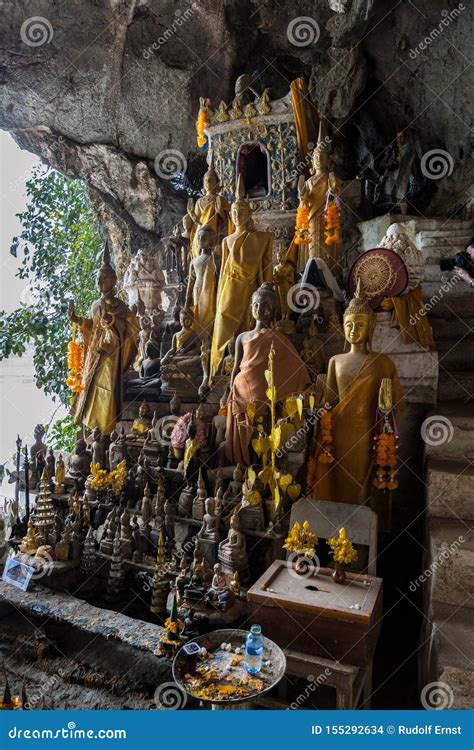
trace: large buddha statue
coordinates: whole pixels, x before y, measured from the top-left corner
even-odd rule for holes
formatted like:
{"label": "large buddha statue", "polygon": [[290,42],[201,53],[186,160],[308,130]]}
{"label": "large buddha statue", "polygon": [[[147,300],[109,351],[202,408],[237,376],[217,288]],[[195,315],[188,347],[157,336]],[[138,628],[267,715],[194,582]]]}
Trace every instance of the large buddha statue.
{"label": "large buddha statue", "polygon": [[202,373],[201,348],[201,341],[196,330],[193,311],[188,308],[182,308],[180,312],[181,329],[173,335],[172,345],[162,359],[161,364],[162,393],[167,394],[174,392],[181,396],[192,395],[197,395],[198,382]]}
{"label": "large buddha statue", "polygon": [[204,176],[203,183],[204,195],[196,201],[195,206],[191,198],[188,204],[188,212],[195,224],[195,232],[191,243],[192,257],[198,257],[200,250],[197,238],[197,233],[199,228],[205,225],[210,225],[216,234],[216,241],[219,248],[224,237],[228,234],[229,228],[229,215],[230,207],[226,197],[219,193],[220,183],[212,162]]}
{"label": "large buddha statue", "polygon": [[350,346],[350,352],[335,355],[329,360],[325,399],[332,407],[330,411],[330,429],[332,440],[332,461],[316,461],[316,480],[313,493],[317,499],[356,504],[364,504],[370,501],[371,495],[370,483],[373,466],[373,440],[378,419],[377,412],[379,408],[388,413],[394,408],[399,415],[403,410],[403,396],[395,364],[386,354],[370,352],[370,343],[375,324],[375,315],[369,305],[360,295],[360,284],[355,296],[351,301],[344,315],[344,335]]}
{"label": "large buddha statue", "polygon": [[199,255],[192,260],[190,265],[186,297],[186,307],[193,309],[195,328],[201,339],[211,338],[216,309],[217,273],[213,252],[216,242],[216,235],[212,227],[207,224],[197,230],[196,238],[199,249]]}
{"label": "large buddha statue", "polygon": [[264,282],[271,282],[273,273],[272,254],[273,234],[255,230],[252,220],[252,214],[249,202],[242,197],[242,185],[239,179],[237,191],[238,198],[231,206],[231,218],[236,230],[222,241],[222,262],[218,286],[215,323],[211,351],[211,378],[217,373],[224,357],[227,345],[232,337],[249,329],[251,322],[251,300],[253,292]]}
{"label": "large buddha statue", "polygon": [[340,275],[340,259],[336,254],[334,246],[325,245],[325,211],[328,189],[334,191],[338,188],[335,174],[329,171],[328,145],[324,133],[324,125],[320,123],[318,142],[312,154],[312,161],[311,176],[305,181],[303,176],[299,177],[298,190],[301,203],[308,210],[309,228],[309,244],[299,244],[297,267],[299,271],[303,271],[309,258],[313,257],[322,258],[334,274]]}
{"label": "large buddha statue", "polygon": [[274,377],[277,397],[278,401],[293,393],[300,394],[310,382],[310,377],[306,367],[293,345],[286,335],[272,327],[278,307],[277,298],[272,285],[265,282],[252,296],[251,311],[256,323],[254,328],[240,334],[236,341],[236,347],[234,368],[231,378],[231,389],[228,402],[226,437],[226,452],[228,460],[234,465],[238,463],[250,465],[249,446],[253,431],[253,426],[247,415],[248,404],[254,404],[256,408],[255,417],[261,416],[268,411],[267,386],[265,371],[268,367],[269,353],[273,347],[275,364]]}
{"label": "large buddha statue", "polygon": [[121,410],[121,401],[122,375],[129,367],[136,353],[136,343],[138,331],[138,323],[135,316],[124,302],[115,295],[117,276],[111,265],[108,244],[106,243],[103,258],[103,263],[98,273],[97,282],[100,298],[92,304],[90,318],[76,316],[73,302],[69,303],[68,318],[78,325],[82,333],[84,341],[84,363],[82,381],[83,390],[76,394],[71,411],[77,424],[82,424],[91,429],[98,427],[102,433],[109,435],[114,429]]}

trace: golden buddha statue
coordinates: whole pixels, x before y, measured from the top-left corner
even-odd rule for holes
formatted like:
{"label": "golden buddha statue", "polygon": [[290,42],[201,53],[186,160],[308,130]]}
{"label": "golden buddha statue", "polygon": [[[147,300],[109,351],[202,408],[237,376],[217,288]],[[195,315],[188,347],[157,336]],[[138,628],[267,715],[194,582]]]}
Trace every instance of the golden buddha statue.
{"label": "golden buddha statue", "polygon": [[255,405],[255,419],[267,413],[269,404],[266,394],[268,385],[265,376],[265,371],[268,367],[269,352],[273,349],[275,362],[282,364],[275,368],[275,388],[279,400],[294,393],[300,394],[310,382],[308,371],[292,343],[286,335],[271,327],[275,319],[277,308],[277,299],[272,284],[265,283],[252,295],[251,311],[256,323],[253,329],[242,333],[237,337],[234,367],[231,378],[231,388],[228,401],[226,436],[226,455],[231,465],[250,465],[249,447],[254,428],[248,417],[247,408],[250,404]]}
{"label": "golden buddha statue", "polygon": [[327,139],[322,121],[319,130],[318,142],[312,153],[312,161],[311,176],[305,181],[303,174],[299,177],[298,190],[301,203],[309,212],[309,243],[299,245],[298,256],[298,271],[303,271],[309,258],[314,257],[322,258],[327,264],[331,272],[340,277],[340,257],[336,254],[334,246],[325,245],[325,209],[328,190],[337,191],[337,182],[335,173],[329,171],[329,160]]}
{"label": "golden buddha statue", "polygon": [[79,326],[84,340],[84,363],[82,381],[83,389],[75,395],[71,412],[77,424],[82,424],[90,429],[98,427],[102,433],[108,435],[112,432],[119,417],[121,408],[121,381],[123,373],[128,369],[136,353],[136,343],[138,331],[138,321],[127,305],[114,294],[118,277],[111,265],[108,244],[105,244],[102,267],[98,271],[97,282],[100,298],[92,304],[90,319],[75,315],[74,302],[69,303],[68,318]]}
{"label": "golden buddha statue", "polygon": [[134,421],[132,425],[131,432],[135,437],[145,437],[149,432],[152,426],[152,421],[150,417],[150,410],[148,405],[144,400],[139,407],[139,415]]}
{"label": "golden buddha statue", "polygon": [[196,240],[199,247],[199,255],[192,260],[190,264],[186,297],[186,307],[193,309],[195,329],[201,338],[211,338],[216,310],[217,278],[217,272],[213,254],[213,249],[216,243],[216,235],[212,227],[207,224],[199,228],[196,234]]}
{"label": "golden buddha statue", "polygon": [[295,328],[294,321],[290,320],[290,316],[291,310],[289,302],[291,291],[295,284],[295,271],[294,267],[287,257],[285,249],[280,249],[278,253],[278,263],[275,267],[273,273],[273,283],[277,293],[280,309],[281,317],[277,324],[277,328],[288,334],[294,332]]}
{"label": "golden buddha statue", "polygon": [[211,352],[211,378],[217,374],[225,354],[226,347],[231,338],[249,329],[252,320],[251,313],[251,300],[253,292],[264,282],[271,282],[273,272],[272,253],[273,237],[272,233],[255,230],[252,219],[252,213],[249,202],[243,198],[240,178],[237,185],[237,198],[231,208],[231,218],[236,230],[222,241],[222,261],[217,294],[216,313]]}
{"label": "golden buddha statue", "polygon": [[373,439],[377,422],[377,409],[387,412],[396,409],[399,415],[403,410],[403,396],[395,364],[386,354],[370,352],[370,343],[376,321],[374,312],[361,296],[359,283],[355,296],[351,301],[344,315],[344,335],[350,346],[350,352],[335,355],[329,360],[325,397],[325,401],[331,405],[330,415],[332,443],[331,449],[333,460],[328,462],[319,460],[316,466],[316,480],[313,493],[316,499],[357,504],[369,503],[371,499],[370,483],[373,466]]}
{"label": "golden buddha statue", "polygon": [[39,545],[36,536],[35,528],[34,527],[33,522],[30,517],[28,523],[26,536],[22,540],[20,547],[20,552],[25,554],[34,555],[37,550]]}
{"label": "golden buddha statue", "polygon": [[194,235],[191,243],[192,257],[198,257],[200,250],[197,238],[197,233],[200,227],[209,224],[216,234],[216,241],[218,248],[230,229],[229,222],[229,217],[230,207],[226,197],[219,193],[220,186],[219,179],[212,162],[204,176],[203,183],[204,195],[200,198],[194,204],[192,199],[189,200],[187,206],[187,212],[191,217],[194,223]]}
{"label": "golden buddha statue", "polygon": [[62,454],[60,453],[57,460],[55,469],[54,484],[54,494],[63,494],[65,491],[65,483],[66,469],[64,460]]}

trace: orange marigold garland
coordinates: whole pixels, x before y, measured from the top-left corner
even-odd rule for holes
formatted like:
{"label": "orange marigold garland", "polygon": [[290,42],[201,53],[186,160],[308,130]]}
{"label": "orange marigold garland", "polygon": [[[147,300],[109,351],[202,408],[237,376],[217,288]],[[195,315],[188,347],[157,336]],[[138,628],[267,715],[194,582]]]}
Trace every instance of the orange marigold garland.
{"label": "orange marigold garland", "polygon": [[82,375],[84,360],[84,349],[83,344],[77,341],[77,330],[75,324],[73,324],[72,337],[68,344],[68,376],[66,380],[66,385],[70,388],[73,393],[77,393],[83,390],[82,379]]}
{"label": "orange marigold garland", "polygon": [[198,147],[203,148],[207,143],[207,138],[204,131],[208,124],[206,113],[205,109],[201,108],[199,112],[198,117],[196,121],[197,141]]}
{"label": "orange marigold garland", "polygon": [[334,462],[334,457],[332,453],[332,445],[333,441],[332,430],[332,418],[331,411],[327,410],[321,415],[320,422],[320,441],[322,449],[318,456],[318,462],[329,464]]}
{"label": "orange marigold garland", "polygon": [[339,194],[335,194],[328,190],[325,212],[325,245],[335,245],[341,243],[340,203]]}
{"label": "orange marigold garland", "polygon": [[297,210],[295,229],[295,235],[294,240],[295,244],[303,244],[308,242],[309,218],[309,211],[301,202]]}
{"label": "orange marigold garland", "polygon": [[372,483],[377,489],[384,490],[395,490],[398,486],[398,457],[397,453],[398,445],[398,434],[394,412],[387,414],[382,414],[378,409],[377,416],[377,424],[379,427],[379,431],[374,437],[375,466]]}

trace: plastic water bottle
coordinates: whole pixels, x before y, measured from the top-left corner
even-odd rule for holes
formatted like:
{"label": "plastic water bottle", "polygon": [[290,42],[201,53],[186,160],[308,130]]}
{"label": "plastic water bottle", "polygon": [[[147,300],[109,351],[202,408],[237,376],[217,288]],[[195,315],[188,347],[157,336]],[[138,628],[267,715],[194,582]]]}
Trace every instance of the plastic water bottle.
{"label": "plastic water bottle", "polygon": [[253,674],[260,672],[262,665],[262,657],[264,649],[264,640],[260,625],[252,625],[246,640],[245,655],[245,666],[248,673]]}

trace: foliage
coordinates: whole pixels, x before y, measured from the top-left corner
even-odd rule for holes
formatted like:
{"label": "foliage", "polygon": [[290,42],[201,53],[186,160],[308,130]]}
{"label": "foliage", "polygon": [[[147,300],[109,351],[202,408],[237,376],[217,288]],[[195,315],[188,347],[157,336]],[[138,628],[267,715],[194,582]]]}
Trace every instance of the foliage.
{"label": "foliage", "polygon": [[[12,240],[11,253],[21,261],[16,276],[25,280],[26,287],[20,307],[10,313],[0,312],[0,359],[14,355],[21,356],[32,345],[36,385],[64,405],[68,404],[70,393],[65,384],[67,369],[67,346],[71,331],[67,316],[68,300],[75,299],[77,314],[88,314],[90,306],[97,294],[95,290],[95,277],[103,244],[84,184],[70,179],[55,171],[42,167],[34,168],[26,186],[28,203],[25,211],[18,215],[22,226],[21,234]],[[67,427],[63,424],[56,428],[57,437]],[[67,439],[69,426],[61,439]]]}
{"label": "foliage", "polygon": [[52,447],[56,451],[67,452],[65,453],[73,454],[78,428],[71,416],[67,416],[57,420],[49,424],[46,430],[48,446]]}

